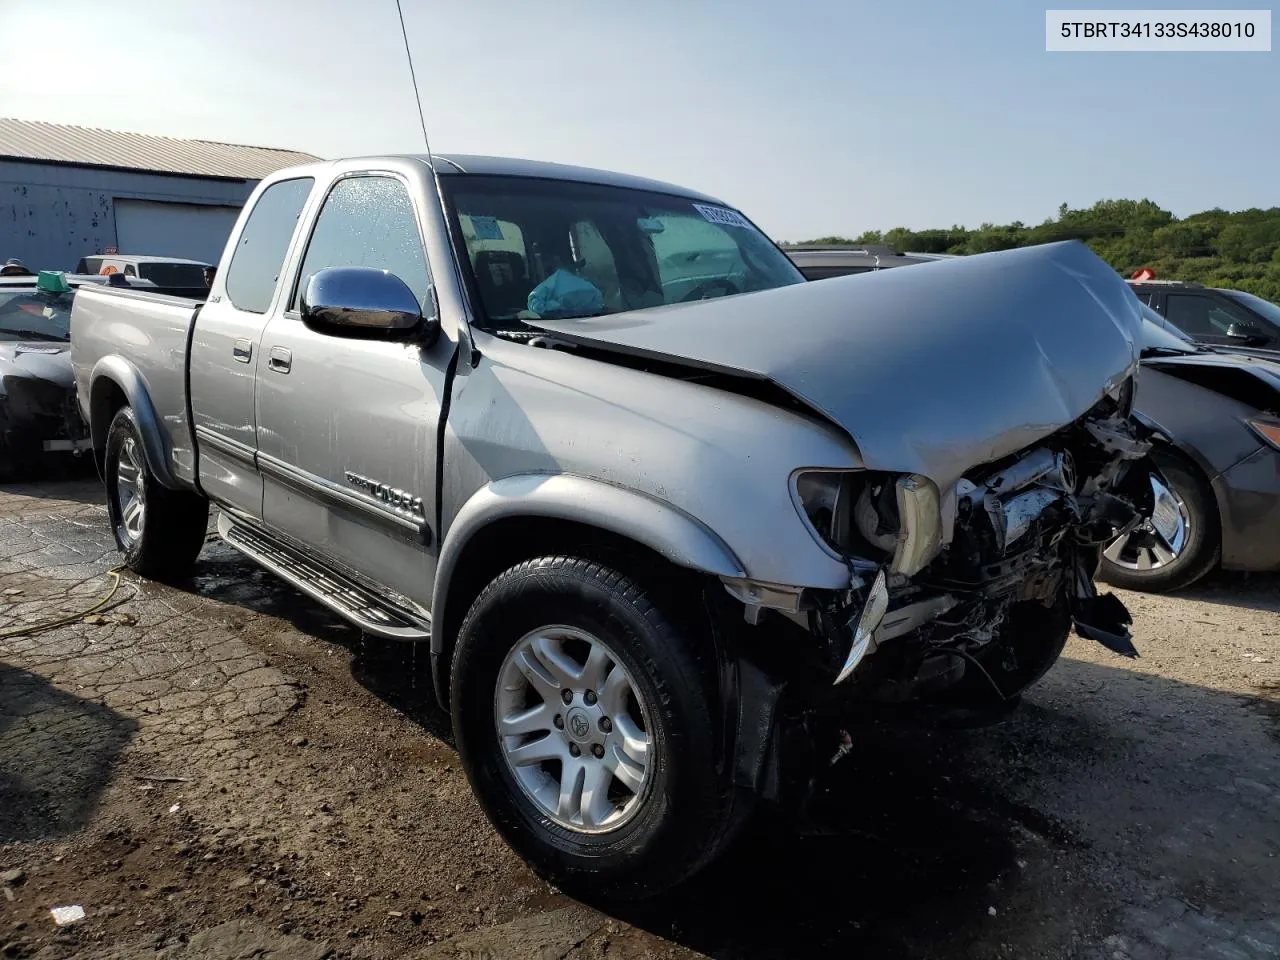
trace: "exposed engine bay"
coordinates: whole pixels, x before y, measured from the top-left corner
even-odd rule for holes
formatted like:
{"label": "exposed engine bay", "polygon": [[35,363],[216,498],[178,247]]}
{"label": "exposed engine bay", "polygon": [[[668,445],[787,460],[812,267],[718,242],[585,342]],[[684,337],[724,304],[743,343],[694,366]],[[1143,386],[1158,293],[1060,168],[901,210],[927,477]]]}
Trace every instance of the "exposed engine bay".
{"label": "exposed engine bay", "polygon": [[[853,587],[846,596],[828,598],[808,611],[809,630],[827,643],[836,681],[873,699],[897,701],[927,697],[963,683],[1006,700],[1036,681],[1055,661],[1071,628],[1123,655],[1137,656],[1128,632],[1129,615],[1117,597],[1097,595],[1093,580],[1103,545],[1142,522],[1144,483],[1126,484],[1130,466],[1151,448],[1145,429],[1129,417],[1133,391],[1131,380],[1084,416],[1025,451],[964,476],[947,494],[939,494],[924,477],[866,473],[800,476],[796,487],[805,512],[826,543],[849,562]],[[930,519],[951,511],[951,531]]]}

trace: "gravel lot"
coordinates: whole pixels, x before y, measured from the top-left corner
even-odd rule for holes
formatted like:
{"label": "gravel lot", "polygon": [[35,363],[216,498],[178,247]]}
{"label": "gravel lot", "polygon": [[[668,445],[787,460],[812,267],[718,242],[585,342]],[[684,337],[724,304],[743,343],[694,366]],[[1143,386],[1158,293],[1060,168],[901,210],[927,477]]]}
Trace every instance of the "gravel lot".
{"label": "gravel lot", "polygon": [[[671,900],[623,910],[573,902],[532,876],[485,825],[450,746],[447,720],[432,708],[407,649],[372,642],[219,544],[209,545],[189,593],[123,577],[110,609],[50,632],[0,641],[0,957],[318,960],[322,957],[684,957],[1265,958],[1280,952],[1280,577],[1223,577],[1178,599],[1128,595],[1142,658],[1132,663],[1080,639],[1009,721],[981,731],[857,730],[853,754],[833,769],[811,818],[801,825],[762,821],[721,864]],[[0,630],[85,609],[111,589],[114,554],[96,478],[0,490]],[[49,910],[82,905],[87,919],[58,929]]]}

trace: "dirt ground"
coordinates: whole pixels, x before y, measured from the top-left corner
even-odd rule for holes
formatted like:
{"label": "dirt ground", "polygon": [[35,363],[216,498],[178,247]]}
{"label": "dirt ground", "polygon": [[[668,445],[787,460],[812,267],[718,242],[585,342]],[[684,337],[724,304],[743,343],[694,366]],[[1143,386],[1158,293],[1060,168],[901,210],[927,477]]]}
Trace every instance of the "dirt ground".
{"label": "dirt ground", "polygon": [[[875,728],[855,731],[855,750],[830,772],[812,816],[801,824],[761,820],[713,870],[667,900],[627,909],[574,902],[535,878],[494,835],[474,802],[449,741],[447,720],[433,709],[405,648],[361,642],[360,634],[217,543],[208,546],[189,592],[122,578],[110,609],[37,636],[3,637],[6,628],[81,611],[111,590],[116,561],[96,479],[0,490],[0,959],[319,960],[324,957],[710,957],[1237,958],[1280,958],[1280,577],[1221,576],[1177,599],[1126,594],[1143,658],[1130,662],[1076,638],[1062,661],[1013,716],[997,727],[967,731]],[[77,904],[86,919],[57,928],[49,909]]]}

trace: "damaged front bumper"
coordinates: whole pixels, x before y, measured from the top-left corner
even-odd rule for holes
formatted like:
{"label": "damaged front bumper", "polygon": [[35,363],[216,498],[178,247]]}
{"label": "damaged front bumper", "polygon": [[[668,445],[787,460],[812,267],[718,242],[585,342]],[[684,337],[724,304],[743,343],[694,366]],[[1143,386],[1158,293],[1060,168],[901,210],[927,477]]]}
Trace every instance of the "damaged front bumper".
{"label": "damaged front bumper", "polygon": [[[1131,617],[1117,597],[1098,595],[1093,580],[1103,544],[1141,522],[1141,488],[1131,482],[1129,466],[1150,450],[1149,431],[1129,417],[1133,389],[1129,385],[1079,420],[1019,454],[961,478],[953,489],[940,493],[925,477],[846,474],[798,488],[797,502],[828,549],[837,550],[850,569],[850,588],[843,593],[808,591],[740,581],[725,582],[729,592],[744,603],[749,623],[759,623],[763,609],[777,610],[808,629],[824,648],[830,684],[855,686],[875,698],[877,688],[892,689],[891,699],[904,699],[945,688],[960,681],[968,665],[980,670],[1006,698],[1040,677],[1061,651],[1061,642],[1033,643],[1019,635],[1026,621],[1010,614],[1016,605],[1039,611],[1044,630],[1065,635],[1071,629],[1125,656],[1137,656],[1129,631]],[[991,679],[993,673],[1008,679],[1004,686]]]}
{"label": "damaged front bumper", "polygon": [[74,391],[58,383],[31,376],[6,376],[3,382],[3,392],[0,396],[0,446],[10,457],[34,455],[51,452],[70,452],[78,455],[92,448],[89,431],[79,411]]}

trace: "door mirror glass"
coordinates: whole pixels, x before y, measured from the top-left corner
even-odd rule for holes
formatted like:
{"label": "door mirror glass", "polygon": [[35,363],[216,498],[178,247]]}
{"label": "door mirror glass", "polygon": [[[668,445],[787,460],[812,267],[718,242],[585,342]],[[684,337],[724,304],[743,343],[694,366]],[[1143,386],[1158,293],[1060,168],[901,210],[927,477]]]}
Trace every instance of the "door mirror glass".
{"label": "door mirror glass", "polygon": [[1240,341],[1245,344],[1254,345],[1267,342],[1268,338],[1262,330],[1254,325],[1234,320],[1228,327],[1225,334],[1230,339]]}
{"label": "door mirror glass", "polygon": [[375,335],[407,337],[424,331],[426,325],[418,298],[401,279],[389,271],[366,267],[333,267],[318,271],[309,278],[301,299],[301,314],[304,322],[322,331],[342,335]]}

